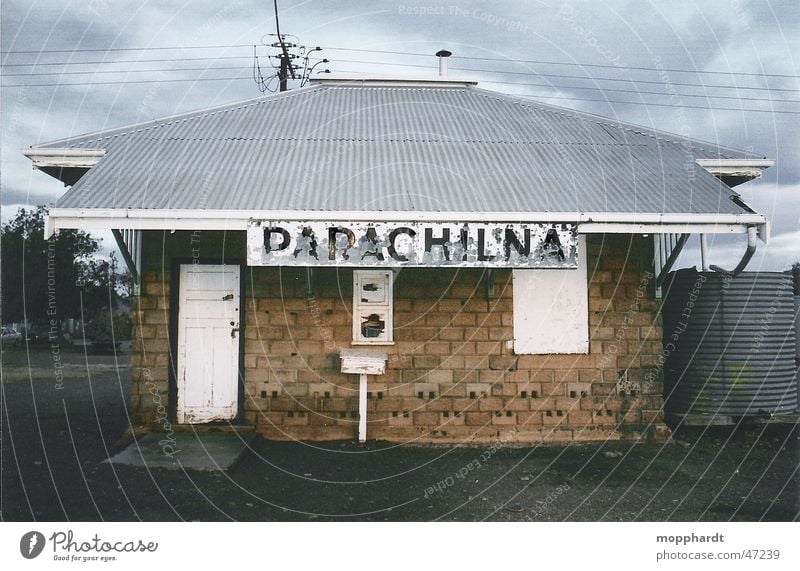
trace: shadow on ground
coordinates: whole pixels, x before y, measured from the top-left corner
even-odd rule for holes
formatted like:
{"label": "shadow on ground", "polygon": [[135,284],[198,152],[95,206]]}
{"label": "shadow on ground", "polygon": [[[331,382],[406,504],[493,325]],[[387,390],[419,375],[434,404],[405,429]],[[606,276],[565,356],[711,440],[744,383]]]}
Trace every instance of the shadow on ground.
{"label": "shadow on ground", "polygon": [[30,356],[22,350],[3,358],[2,447],[2,519],[28,522],[32,520],[333,520],[416,521],[423,520],[566,521],[720,521],[797,520],[800,507],[800,442],[794,427],[768,427],[735,432],[727,429],[683,431],[678,440],[665,444],[602,443],[533,447],[414,447],[381,442],[281,443],[231,433],[248,446],[231,469],[200,471],[111,464],[103,461],[124,448],[117,440],[128,427],[129,356],[87,357],[79,353],[64,357],[77,366],[58,389],[48,356],[35,355],[29,369]]}

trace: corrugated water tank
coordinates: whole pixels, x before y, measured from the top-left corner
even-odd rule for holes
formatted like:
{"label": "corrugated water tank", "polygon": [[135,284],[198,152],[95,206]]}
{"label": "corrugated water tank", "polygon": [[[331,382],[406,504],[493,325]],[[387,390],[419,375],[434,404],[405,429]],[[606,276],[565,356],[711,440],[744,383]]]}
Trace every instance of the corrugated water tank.
{"label": "corrugated water tank", "polygon": [[714,272],[697,272],[694,268],[679,270],[668,275],[664,283],[663,330],[665,409],[668,414],[687,414],[745,416],[795,412],[798,407],[795,313],[792,278],[789,274],[777,272],[743,272],[736,276]]}

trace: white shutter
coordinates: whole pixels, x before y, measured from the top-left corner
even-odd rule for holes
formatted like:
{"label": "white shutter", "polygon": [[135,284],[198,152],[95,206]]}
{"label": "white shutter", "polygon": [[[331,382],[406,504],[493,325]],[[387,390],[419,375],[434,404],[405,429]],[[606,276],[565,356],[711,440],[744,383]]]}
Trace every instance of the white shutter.
{"label": "white shutter", "polygon": [[585,236],[579,236],[578,270],[554,269],[526,269],[513,271],[513,311],[514,351],[518,354],[584,354],[589,353],[588,292]]}

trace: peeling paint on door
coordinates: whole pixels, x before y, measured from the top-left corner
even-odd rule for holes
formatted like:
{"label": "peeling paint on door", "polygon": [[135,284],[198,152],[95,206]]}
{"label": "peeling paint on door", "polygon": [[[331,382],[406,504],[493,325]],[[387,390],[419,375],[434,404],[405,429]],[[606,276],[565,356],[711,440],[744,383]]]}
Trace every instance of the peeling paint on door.
{"label": "peeling paint on door", "polygon": [[240,267],[235,265],[184,264],[180,266],[178,333],[177,422],[186,424],[230,420],[236,417],[238,410],[238,388]]}

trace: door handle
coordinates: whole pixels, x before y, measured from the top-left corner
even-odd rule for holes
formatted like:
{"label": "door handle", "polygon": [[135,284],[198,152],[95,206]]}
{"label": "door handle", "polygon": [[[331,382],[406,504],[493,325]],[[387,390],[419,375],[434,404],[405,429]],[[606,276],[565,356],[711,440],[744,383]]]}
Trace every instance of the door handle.
{"label": "door handle", "polygon": [[232,339],[235,338],[236,334],[240,329],[237,327],[235,327],[231,329],[231,337]]}

